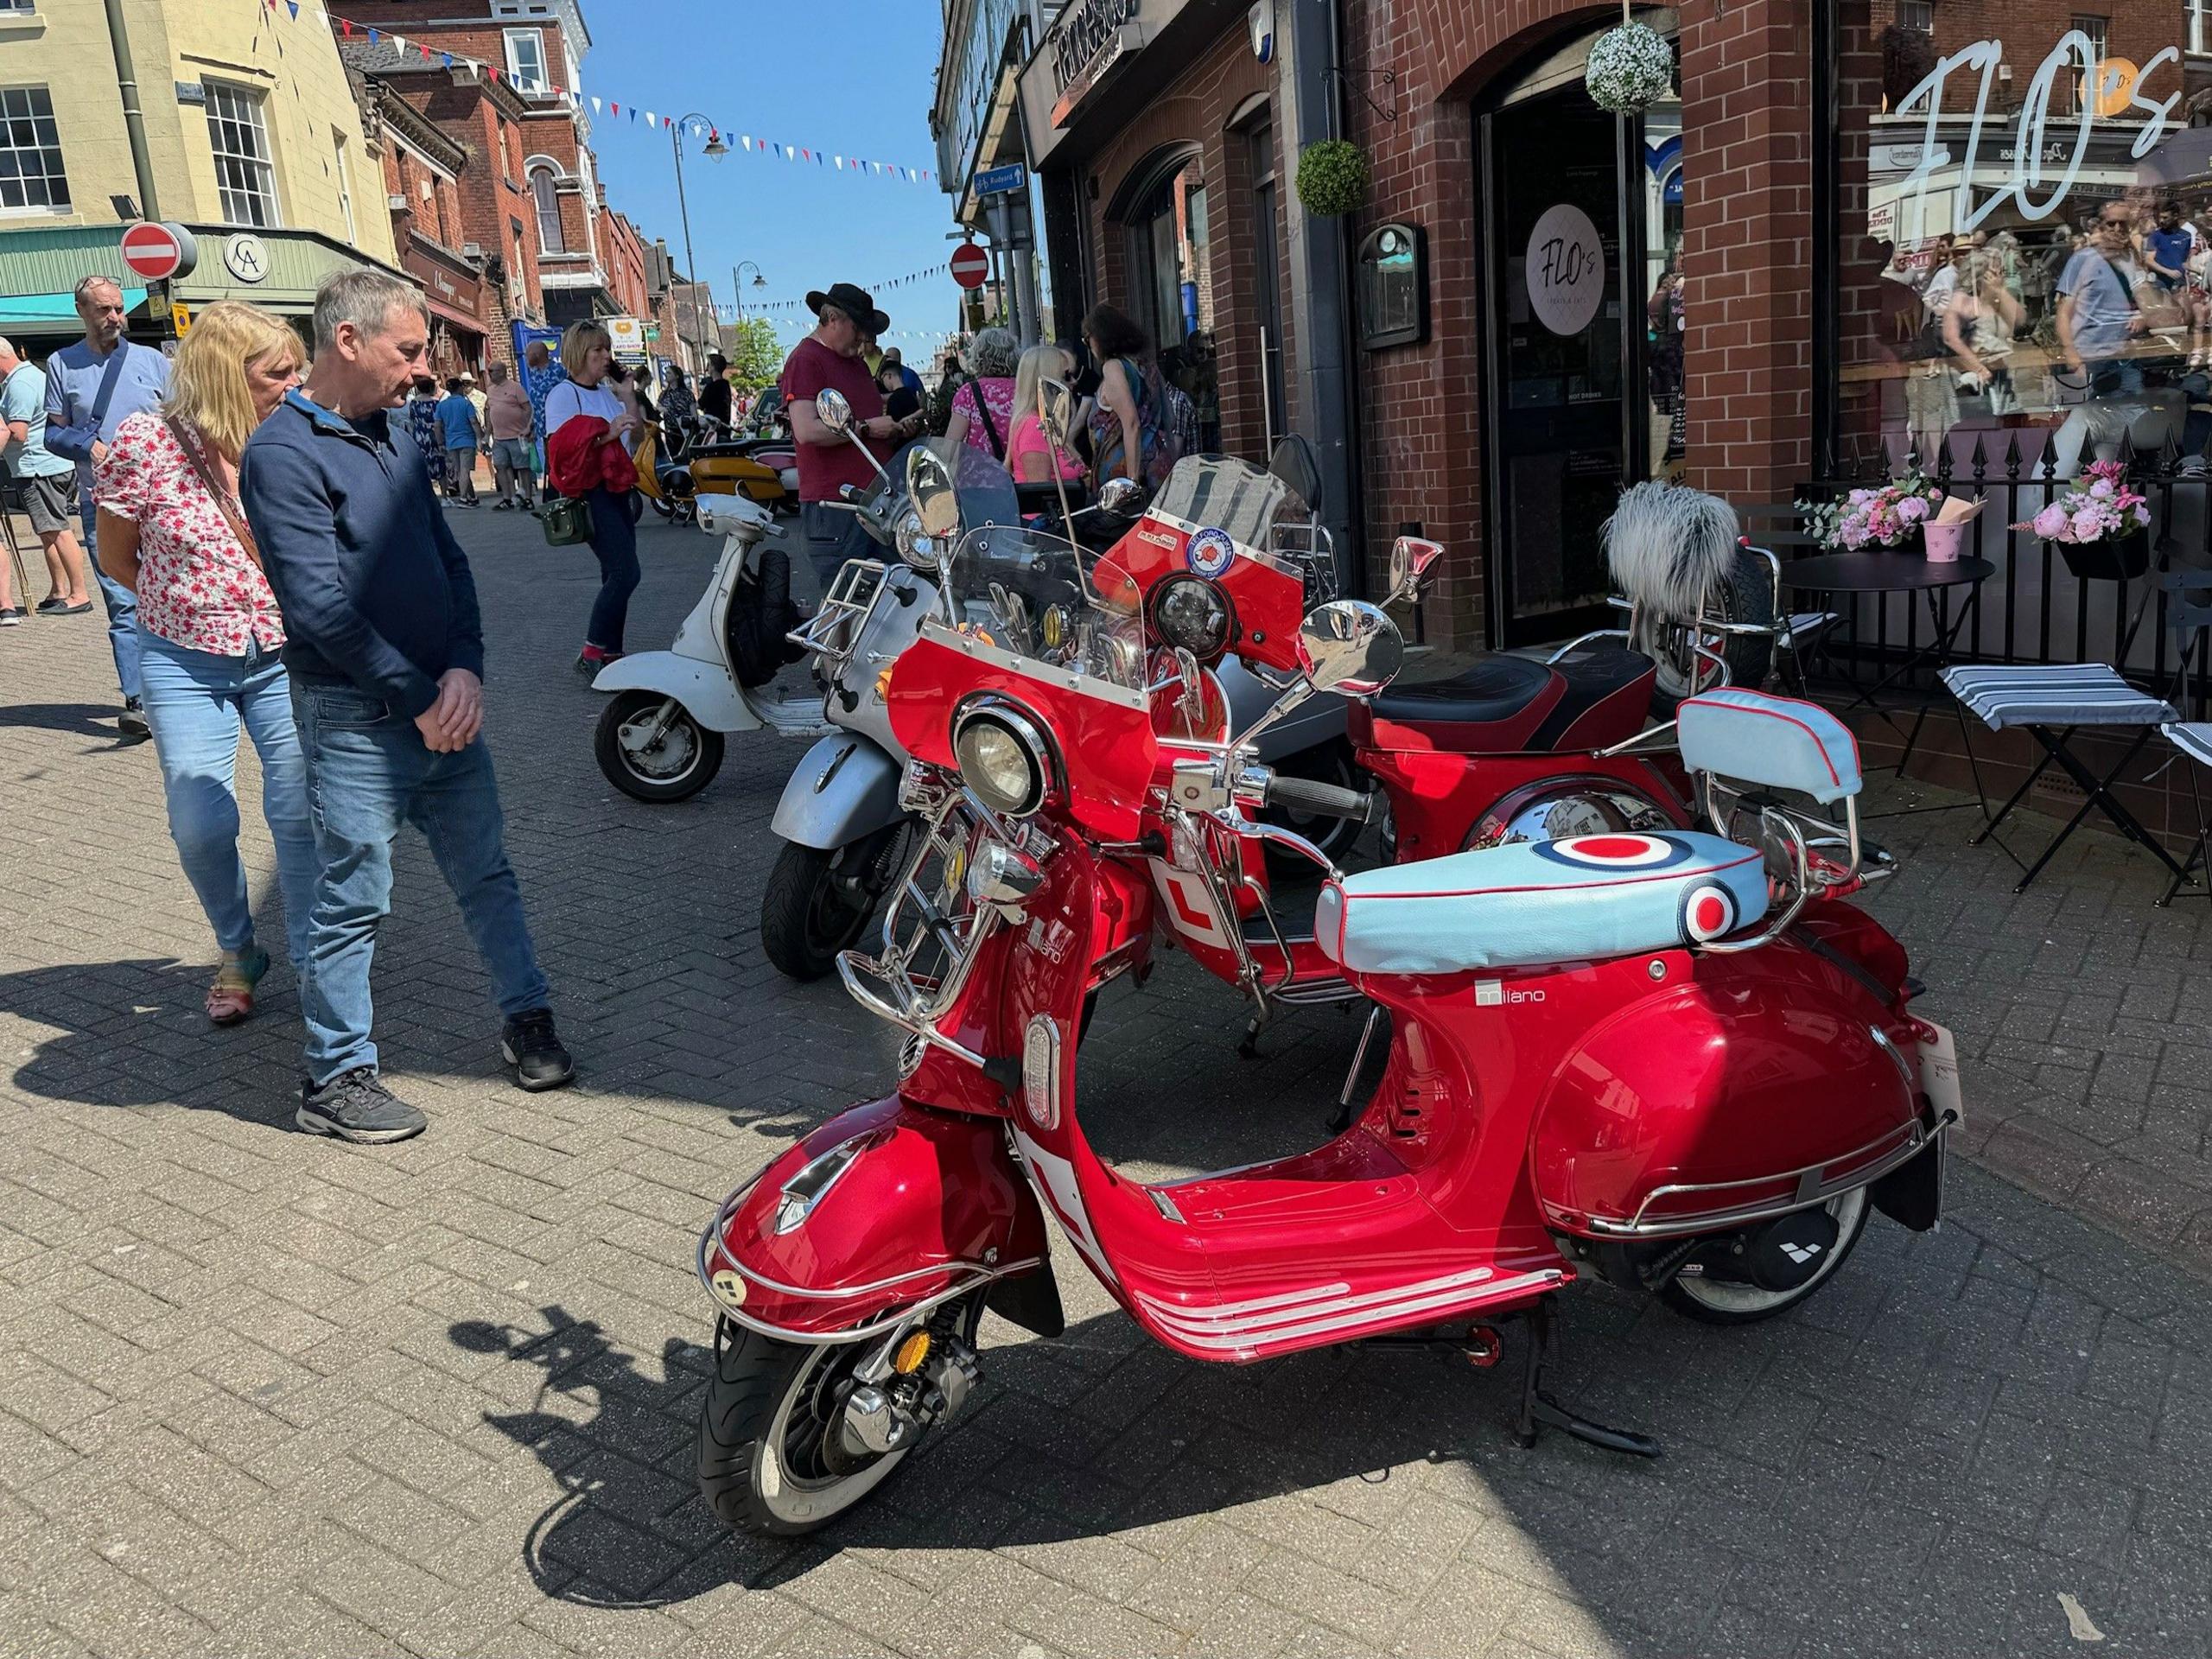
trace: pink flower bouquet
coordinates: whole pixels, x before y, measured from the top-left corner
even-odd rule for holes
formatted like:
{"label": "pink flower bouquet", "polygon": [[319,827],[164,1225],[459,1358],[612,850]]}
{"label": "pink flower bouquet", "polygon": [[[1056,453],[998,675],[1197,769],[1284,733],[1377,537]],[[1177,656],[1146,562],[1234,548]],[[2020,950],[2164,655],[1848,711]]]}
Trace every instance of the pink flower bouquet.
{"label": "pink flower bouquet", "polygon": [[2075,482],[2030,519],[2012,526],[2051,542],[2074,545],[2085,545],[2133,535],[2150,525],[2151,515],[2146,498],[2127,486],[2125,466],[2117,461],[2092,462]]}
{"label": "pink flower bouquet", "polygon": [[1853,489],[1840,502],[1799,503],[1809,531],[1830,550],[1860,550],[1873,548],[1897,548],[1936,516],[1942,493],[1923,475],[1916,461],[1903,477],[1880,486]]}

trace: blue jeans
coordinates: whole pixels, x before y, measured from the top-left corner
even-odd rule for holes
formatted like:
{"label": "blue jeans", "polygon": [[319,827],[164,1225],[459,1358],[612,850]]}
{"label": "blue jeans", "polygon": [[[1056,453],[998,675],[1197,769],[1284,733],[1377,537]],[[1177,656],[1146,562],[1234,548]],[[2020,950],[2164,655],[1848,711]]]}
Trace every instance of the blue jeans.
{"label": "blue jeans", "polygon": [[802,503],[801,524],[804,548],[817,579],[819,596],[826,595],[843,565],[851,559],[873,559],[882,556],[882,550],[868,534],[859,515],[839,506],[817,502]]}
{"label": "blue jeans", "polygon": [[390,909],[392,845],[404,822],[421,829],[493,982],[499,1008],[507,1017],[548,1006],[548,985],[534,955],[516,877],[504,851],[502,818],[491,758],[480,738],[458,753],[433,753],[412,720],[347,683],[294,679],[292,689],[320,861],[310,924],[310,969],[302,997],[308,1080],[318,1087],[346,1071],[378,1063],[372,1032],[371,969],[378,925]]}
{"label": "blue jeans", "polygon": [[253,645],[243,658],[207,654],[148,633],[141,637],[143,696],[165,790],[169,827],[183,868],[224,951],[238,951],[255,940],[245,868],[236,849],[240,822],[234,769],[241,724],[258,753],[263,776],[263,810],[275,845],[290,957],[296,975],[304,981],[318,857],[309,817],[305,772],[285,671],[276,656]]}
{"label": "blue jeans", "polygon": [[108,632],[121,690],[126,700],[142,697],[141,638],[137,621],[137,601],[134,591],[108,576],[100,568],[98,556],[96,515],[89,490],[80,486],[80,512],[85,553],[101,594],[108,620]]}
{"label": "blue jeans", "polygon": [[635,491],[616,495],[598,486],[588,496],[593,523],[591,544],[602,572],[602,585],[592,607],[587,627],[587,643],[611,655],[623,652],[628,602],[641,580],[634,527],[643,500]]}

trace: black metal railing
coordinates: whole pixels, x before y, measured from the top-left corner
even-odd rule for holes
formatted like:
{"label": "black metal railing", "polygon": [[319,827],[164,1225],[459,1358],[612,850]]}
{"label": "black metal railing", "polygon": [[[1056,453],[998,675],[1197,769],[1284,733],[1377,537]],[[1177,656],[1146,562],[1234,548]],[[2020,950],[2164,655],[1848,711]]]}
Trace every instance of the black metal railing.
{"label": "black metal railing", "polygon": [[[1923,473],[1947,494],[1988,503],[1968,530],[1961,556],[1987,558],[1997,569],[1975,594],[1964,588],[1941,591],[1931,604],[1920,594],[1834,596],[1829,606],[1841,616],[1820,658],[1824,671],[1863,686],[1916,664],[1943,631],[1959,623],[1953,661],[1996,663],[2108,662],[2145,689],[2167,696],[2181,677],[2183,645],[2169,624],[2167,595],[2158,587],[2159,572],[2171,568],[2212,568],[2212,473],[2197,445],[2185,454],[2177,433],[2155,449],[2139,450],[2126,429],[2101,440],[2092,428],[2082,435],[2074,460],[2062,459],[2061,428],[1956,430],[1918,455]],[[2133,580],[2077,575],[2051,543],[2018,529],[2071,485],[2081,467],[2094,459],[2118,459],[2151,506],[2150,568]],[[1906,454],[1885,449],[1851,473],[1815,481],[1801,492],[1807,499],[1830,499],[1902,474]],[[2202,719],[2212,708],[2212,649],[2198,649],[2186,678],[2183,715]],[[1913,665],[1904,680],[1925,690],[1931,667]],[[1792,554],[1820,550],[1802,545],[1777,549],[1787,563]],[[1746,525],[1750,540],[1762,541],[1760,527]]]}

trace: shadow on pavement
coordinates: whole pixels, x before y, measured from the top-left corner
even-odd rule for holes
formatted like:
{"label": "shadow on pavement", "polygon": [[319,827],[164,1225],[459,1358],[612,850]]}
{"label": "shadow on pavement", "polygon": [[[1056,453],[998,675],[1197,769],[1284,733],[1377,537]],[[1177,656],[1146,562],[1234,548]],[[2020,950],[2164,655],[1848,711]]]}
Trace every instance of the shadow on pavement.
{"label": "shadow on pavement", "polygon": [[118,711],[115,706],[74,703],[18,703],[0,711],[0,728],[41,729],[108,740],[113,747],[133,747],[144,739],[121,740],[115,724]]}

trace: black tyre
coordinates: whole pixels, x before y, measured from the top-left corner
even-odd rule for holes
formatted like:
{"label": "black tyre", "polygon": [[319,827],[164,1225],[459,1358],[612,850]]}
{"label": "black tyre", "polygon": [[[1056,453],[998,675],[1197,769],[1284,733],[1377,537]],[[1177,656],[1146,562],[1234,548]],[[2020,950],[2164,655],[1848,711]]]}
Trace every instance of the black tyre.
{"label": "black tyre", "polygon": [[664,519],[673,518],[677,504],[664,494],[646,497],[653,511]]}
{"label": "black tyre", "polygon": [[1696,1255],[1658,1292],[1659,1299],[1674,1312],[1701,1323],[1722,1325],[1750,1325],[1775,1318],[1805,1302],[1836,1274],[1862,1236],[1873,1207],[1866,1187],[1840,1193],[1826,1206],[1837,1223],[1839,1236],[1826,1261],[1807,1281],[1789,1291],[1776,1291],[1695,1271]]}
{"label": "black tyre", "polygon": [[906,827],[903,820],[842,849],[829,851],[786,843],[772,868],[763,894],[760,920],[762,948],[772,964],[787,976],[801,982],[817,980],[831,971],[839,953],[859,942],[891,877],[897,873],[896,842]]}
{"label": "black tyre", "polygon": [[[1694,654],[1688,621],[1668,620],[1644,626],[1635,646],[1652,658],[1657,668],[1654,704],[1666,713],[1696,690],[1711,689],[1715,674],[1710,662]],[[1768,625],[1775,619],[1771,569],[1761,556],[1739,549],[1726,583],[1710,597],[1709,609],[1721,621]],[[1759,634],[1713,635],[1707,641],[1726,661],[1731,685],[1756,690],[1764,685],[1773,666],[1772,638]]]}
{"label": "black tyre", "polygon": [[[854,1364],[873,1346],[873,1339],[843,1345],[793,1344],[745,1330],[725,1319],[718,1321],[711,1377],[703,1399],[698,1440],[699,1484],[709,1506],[728,1524],[753,1533],[785,1536],[811,1532],[849,1512],[892,1476],[925,1435],[890,1453],[857,1458],[837,1438],[837,1418]],[[950,1310],[950,1327],[971,1345],[982,1313],[983,1293],[977,1292]]]}
{"label": "black tyre", "polygon": [[[1279,773],[1351,790],[1370,789],[1374,782],[1357,767],[1349,742],[1340,738],[1278,760],[1274,768]],[[1333,862],[1340,863],[1357,840],[1365,825],[1338,817],[1306,813],[1284,806],[1268,806],[1262,815],[1266,822],[1297,833],[1315,844]],[[1278,878],[1301,876],[1318,878],[1320,873],[1313,861],[1292,850],[1268,844],[1264,850],[1270,874]]]}
{"label": "black tyre", "polygon": [[662,804],[687,798],[705,786],[717,772],[725,751],[722,734],[702,728],[677,700],[649,690],[633,689],[616,693],[603,710],[594,732],[594,753],[604,775],[619,789],[639,801]]}

